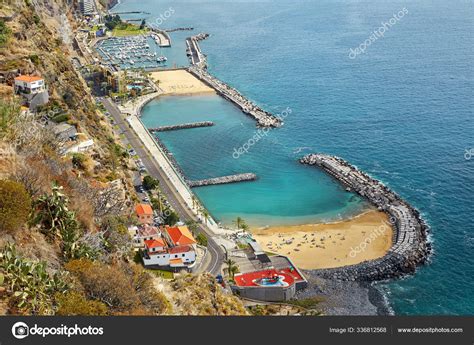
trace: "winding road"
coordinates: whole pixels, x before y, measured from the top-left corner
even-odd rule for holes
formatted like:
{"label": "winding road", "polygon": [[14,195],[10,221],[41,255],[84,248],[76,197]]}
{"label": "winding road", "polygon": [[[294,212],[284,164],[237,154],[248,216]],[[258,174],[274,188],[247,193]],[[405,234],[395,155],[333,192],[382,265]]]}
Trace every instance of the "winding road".
{"label": "winding road", "polygon": [[167,198],[171,205],[178,214],[182,221],[192,220],[197,222],[198,226],[197,231],[205,234],[208,239],[207,254],[198,267],[197,272],[208,272],[214,275],[221,273],[222,264],[225,258],[223,248],[215,242],[212,236],[214,236],[213,232],[206,226],[200,223],[198,219],[195,215],[188,207],[182,198],[171,183],[157,162],[146,149],[140,139],[125,120],[117,105],[107,97],[102,100],[103,105],[113,118],[120,131],[125,137],[130,145],[135,151],[142,161],[147,170],[149,175],[157,179],[160,183],[161,190],[166,194]]}

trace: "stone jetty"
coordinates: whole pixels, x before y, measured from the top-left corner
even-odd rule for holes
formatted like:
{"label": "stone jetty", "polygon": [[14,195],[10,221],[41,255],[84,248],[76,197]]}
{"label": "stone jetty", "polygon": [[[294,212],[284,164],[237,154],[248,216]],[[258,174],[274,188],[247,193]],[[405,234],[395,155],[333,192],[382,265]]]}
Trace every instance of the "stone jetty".
{"label": "stone jetty", "polygon": [[175,125],[166,126],[162,126],[153,128],[149,128],[148,130],[153,133],[156,132],[171,131],[176,130],[187,129],[203,127],[209,127],[214,125],[214,123],[210,121],[202,121],[204,122],[187,123]]}
{"label": "stone jetty", "polygon": [[164,31],[168,32],[168,33],[180,31],[191,31],[195,29],[192,27],[180,27],[178,28],[168,29],[164,29]]}
{"label": "stone jetty", "polygon": [[388,214],[394,230],[393,245],[384,257],[354,265],[339,268],[316,270],[310,271],[309,274],[326,278],[350,281],[373,281],[396,277],[414,272],[417,266],[425,262],[431,251],[431,244],[427,241],[428,226],[421,217],[418,211],[387,187],[342,159],[338,157],[322,154],[309,154],[300,160],[301,164],[314,165],[319,167],[339,181],[349,190],[353,191],[365,198],[374,206]]}
{"label": "stone jetty", "polygon": [[257,175],[253,173],[242,173],[244,174],[239,174],[226,176],[195,181],[186,181],[190,187],[198,187],[212,185],[225,184],[248,181],[252,181],[257,179]]}
{"label": "stone jetty", "polygon": [[216,90],[219,95],[230,101],[240,108],[244,113],[254,118],[257,122],[258,127],[280,127],[283,123],[281,119],[262,109],[246,98],[237,90],[209,74],[205,69],[194,66],[188,68],[189,72],[209,86]]}
{"label": "stone jetty", "polygon": [[221,96],[232,102],[246,114],[254,118],[257,122],[258,127],[280,127],[283,123],[280,118],[262,109],[242,95],[239,91],[216,78],[207,72],[207,62],[206,57],[202,52],[199,46],[198,41],[205,39],[210,35],[203,33],[186,38],[187,50],[187,54],[191,63],[191,67],[188,68],[188,71],[200,80],[212,88]]}

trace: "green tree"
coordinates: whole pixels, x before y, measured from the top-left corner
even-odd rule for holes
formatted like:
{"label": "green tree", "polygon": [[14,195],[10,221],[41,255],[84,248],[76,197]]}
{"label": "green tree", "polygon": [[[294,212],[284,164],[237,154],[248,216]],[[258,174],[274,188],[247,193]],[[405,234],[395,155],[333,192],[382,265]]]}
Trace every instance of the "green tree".
{"label": "green tree", "polygon": [[170,226],[174,226],[179,220],[179,215],[174,211],[170,209],[166,209],[164,212],[164,223]]}
{"label": "green tree", "polygon": [[196,236],[196,240],[199,245],[203,246],[207,246],[208,242],[208,240],[206,236],[202,233],[200,233]]}
{"label": "green tree", "polygon": [[239,272],[239,268],[236,264],[232,259],[228,259],[224,261],[227,266],[227,270],[229,277],[233,280],[235,276],[235,274]]}
{"label": "green tree", "polygon": [[27,221],[31,208],[31,200],[29,195],[24,186],[20,183],[9,180],[0,180],[0,230],[9,232],[17,229]]}
{"label": "green tree", "polygon": [[206,210],[208,209],[203,208],[202,207],[200,211],[204,219],[206,226],[210,218],[210,213]]}
{"label": "green tree", "polygon": [[143,180],[143,184],[144,188],[150,191],[153,190],[159,186],[159,181],[156,179],[148,175],[146,175]]}
{"label": "green tree", "polygon": [[243,229],[248,229],[248,228],[245,222],[241,217],[237,217],[233,222],[236,226],[238,230]]}

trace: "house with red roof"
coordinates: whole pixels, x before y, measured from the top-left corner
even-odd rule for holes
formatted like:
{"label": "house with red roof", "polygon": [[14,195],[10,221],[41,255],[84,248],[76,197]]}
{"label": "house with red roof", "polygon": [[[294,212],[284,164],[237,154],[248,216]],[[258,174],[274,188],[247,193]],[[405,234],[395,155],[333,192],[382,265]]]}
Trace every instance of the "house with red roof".
{"label": "house with red roof", "polygon": [[182,227],[165,227],[160,229],[160,236],[162,237],[144,240],[143,262],[146,267],[175,270],[180,269],[189,269],[193,267],[196,261],[196,251],[194,246],[196,242],[188,228],[184,226]]}
{"label": "house with red roof", "polygon": [[45,90],[45,84],[43,78],[37,76],[29,75],[21,75],[14,78],[14,87],[16,93],[24,93],[29,94],[41,92]]}
{"label": "house with red roof", "polygon": [[15,93],[21,95],[24,99],[26,104],[30,110],[36,110],[37,106],[43,105],[49,102],[49,95],[45,85],[44,79],[38,76],[30,75],[21,75],[14,78],[14,84],[13,84]]}
{"label": "house with red roof", "polygon": [[193,236],[189,229],[185,226],[178,226],[176,227],[167,227],[165,228],[165,232],[169,240],[174,246],[187,245],[191,245],[196,244],[196,241]]}
{"label": "house with red roof", "polygon": [[153,222],[153,212],[152,207],[148,204],[137,204],[135,208],[136,214],[138,218],[138,221],[142,224],[152,224]]}

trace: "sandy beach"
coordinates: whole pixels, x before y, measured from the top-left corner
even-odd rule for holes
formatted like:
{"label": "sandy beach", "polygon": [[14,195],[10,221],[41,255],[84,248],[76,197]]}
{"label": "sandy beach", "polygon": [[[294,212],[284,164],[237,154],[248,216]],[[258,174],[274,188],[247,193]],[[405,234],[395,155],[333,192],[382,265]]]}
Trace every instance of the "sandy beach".
{"label": "sandy beach", "polygon": [[184,70],[174,70],[172,71],[159,71],[151,73],[151,78],[155,81],[159,82],[158,86],[162,90],[164,95],[185,95],[205,93],[215,93],[215,91],[211,88],[195,77],[191,74]]}
{"label": "sandy beach", "polygon": [[252,229],[253,236],[265,251],[286,255],[292,260],[297,267],[304,269],[311,269],[332,268],[355,264],[384,256],[391,246],[393,231],[388,221],[387,215],[382,212],[371,210],[353,218],[339,222],[323,224],[313,224],[293,226],[278,226],[266,228]]}

